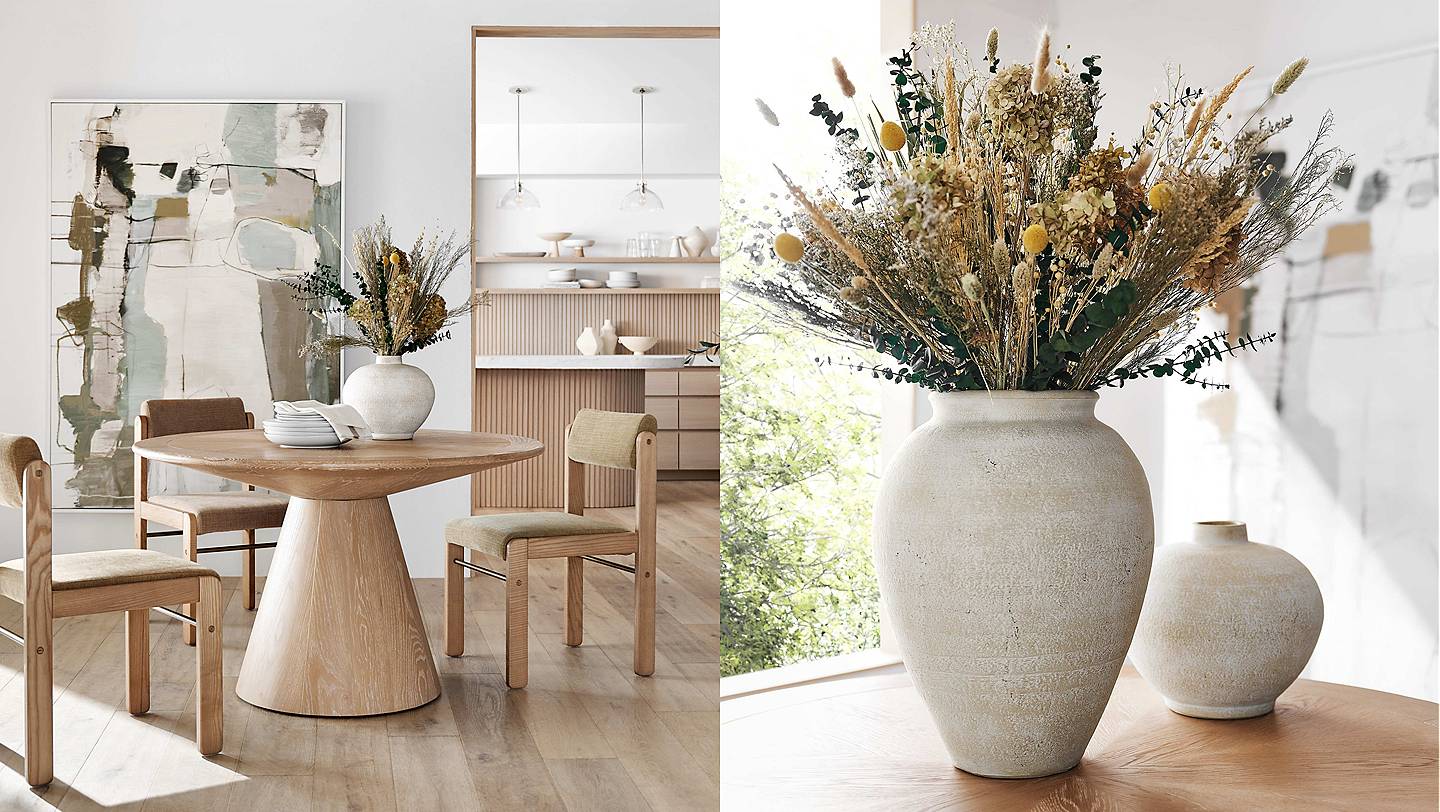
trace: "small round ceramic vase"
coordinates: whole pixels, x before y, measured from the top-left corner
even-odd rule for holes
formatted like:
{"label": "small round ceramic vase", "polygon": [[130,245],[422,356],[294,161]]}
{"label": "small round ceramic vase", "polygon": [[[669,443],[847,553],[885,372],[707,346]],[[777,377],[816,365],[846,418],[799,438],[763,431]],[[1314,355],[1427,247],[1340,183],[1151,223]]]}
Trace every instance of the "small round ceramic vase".
{"label": "small round ceramic vase", "polygon": [[423,369],[403,363],[401,356],[377,356],[375,364],[362,366],[351,373],[342,386],[342,402],[354,407],[368,424],[373,440],[410,440],[427,418],[434,404],[435,394],[433,383]]}
{"label": "small round ceramic vase", "polygon": [[682,237],[684,247],[689,257],[701,257],[710,244],[709,236],[696,225]]}
{"label": "small round ceramic vase", "polygon": [[1282,549],[1249,541],[1245,523],[1230,521],[1197,522],[1192,542],[1160,546],[1155,552],[1149,587],[1130,656],[1141,674],[1162,696],[1167,706],[1176,713],[1206,719],[1242,719],[1272,712],[1277,697],[1296,680],[1314,650],[1323,623],[1323,600],[1315,579],[1302,563]]}

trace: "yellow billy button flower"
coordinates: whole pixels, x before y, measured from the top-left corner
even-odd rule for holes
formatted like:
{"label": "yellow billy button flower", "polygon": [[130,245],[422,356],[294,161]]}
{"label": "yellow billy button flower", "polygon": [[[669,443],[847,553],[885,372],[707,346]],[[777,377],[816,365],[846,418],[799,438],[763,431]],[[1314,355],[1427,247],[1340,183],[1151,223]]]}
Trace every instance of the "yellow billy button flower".
{"label": "yellow billy button flower", "polygon": [[400,265],[400,255],[398,251],[392,251],[389,257],[389,260],[391,264],[396,266]]}
{"label": "yellow billy button flower", "polygon": [[1048,233],[1043,225],[1039,223],[1035,223],[1026,228],[1022,235],[1022,241],[1025,251],[1031,254],[1040,254],[1049,243]]}
{"label": "yellow billy button flower", "polygon": [[1168,207],[1173,202],[1174,194],[1169,184],[1162,181],[1155,184],[1151,187],[1147,194],[1147,201],[1150,207],[1156,211],[1162,211]]}
{"label": "yellow billy button flower", "polygon": [[803,241],[795,235],[787,233],[781,233],[775,237],[773,247],[776,254],[782,261],[792,264],[798,262],[803,258],[805,247]]}
{"label": "yellow billy button flower", "polygon": [[885,121],[879,129],[879,137],[880,145],[885,149],[895,153],[905,147],[907,140],[903,128],[894,121]]}

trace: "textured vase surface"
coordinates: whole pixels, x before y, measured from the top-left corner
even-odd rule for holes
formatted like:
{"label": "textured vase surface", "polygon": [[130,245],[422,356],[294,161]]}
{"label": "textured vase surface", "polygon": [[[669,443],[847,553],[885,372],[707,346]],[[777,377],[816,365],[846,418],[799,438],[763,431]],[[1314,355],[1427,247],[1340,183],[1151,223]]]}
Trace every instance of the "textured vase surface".
{"label": "textured vase surface", "polygon": [[1137,459],[1119,435],[1094,417],[1095,392],[996,392],[930,394],[934,416],[906,439],[884,475],[875,511],[876,561],[882,601],[893,624],[903,659],[956,767],[981,776],[1013,778],[1044,776],[1068,770],[1079,762],[1113,690],[1142,608],[1153,549],[1153,520],[1147,479]]}
{"label": "textured vase surface", "polygon": [[1250,718],[1271,712],[1278,696],[1295,681],[1313,653],[1323,622],[1323,600],[1315,579],[1302,563],[1282,549],[1249,541],[1246,524],[1231,521],[1197,522],[1192,541],[1163,545],[1157,550],[1148,595],[1131,655],[1140,674],[1161,694],[1170,710],[1189,716],[1216,719]]}
{"label": "textured vase surface", "polygon": [[433,383],[424,370],[403,363],[401,356],[377,356],[375,364],[362,366],[349,375],[342,388],[342,401],[356,409],[369,425],[372,440],[410,440],[427,418],[434,404],[435,394]]}

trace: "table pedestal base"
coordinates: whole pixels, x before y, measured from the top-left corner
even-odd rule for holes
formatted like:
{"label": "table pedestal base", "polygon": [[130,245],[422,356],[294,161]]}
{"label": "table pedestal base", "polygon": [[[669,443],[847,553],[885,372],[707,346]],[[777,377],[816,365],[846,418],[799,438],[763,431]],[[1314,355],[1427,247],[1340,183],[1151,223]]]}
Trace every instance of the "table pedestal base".
{"label": "table pedestal base", "polygon": [[238,697],[253,705],[287,713],[315,716],[360,716],[404,711],[427,703],[440,696],[439,680],[387,498],[346,501],[322,501],[291,497],[237,684]]}

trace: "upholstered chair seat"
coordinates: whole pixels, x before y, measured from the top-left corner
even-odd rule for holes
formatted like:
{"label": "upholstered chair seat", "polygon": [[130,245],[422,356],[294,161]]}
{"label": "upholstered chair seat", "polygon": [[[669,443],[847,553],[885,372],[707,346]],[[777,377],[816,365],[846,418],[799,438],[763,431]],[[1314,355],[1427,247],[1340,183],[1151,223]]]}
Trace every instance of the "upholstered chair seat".
{"label": "upholstered chair seat", "polygon": [[[133,549],[119,549],[51,555],[52,590],[59,591],[207,576],[219,578],[215,571],[190,561],[156,551]],[[0,594],[20,602],[24,601],[24,559],[18,558],[0,564]]]}
{"label": "upholstered chair seat", "polygon": [[148,502],[195,517],[196,534],[204,534],[275,527],[283,524],[289,500],[287,496],[249,491],[231,491],[233,492],[154,494],[149,496]]}
{"label": "upholstered chair seat", "polygon": [[453,520],[446,524],[445,538],[447,543],[458,545],[502,559],[506,558],[507,546],[511,540],[523,538],[529,539],[633,533],[632,529],[622,524],[565,512],[527,512],[521,513],[474,516]]}

